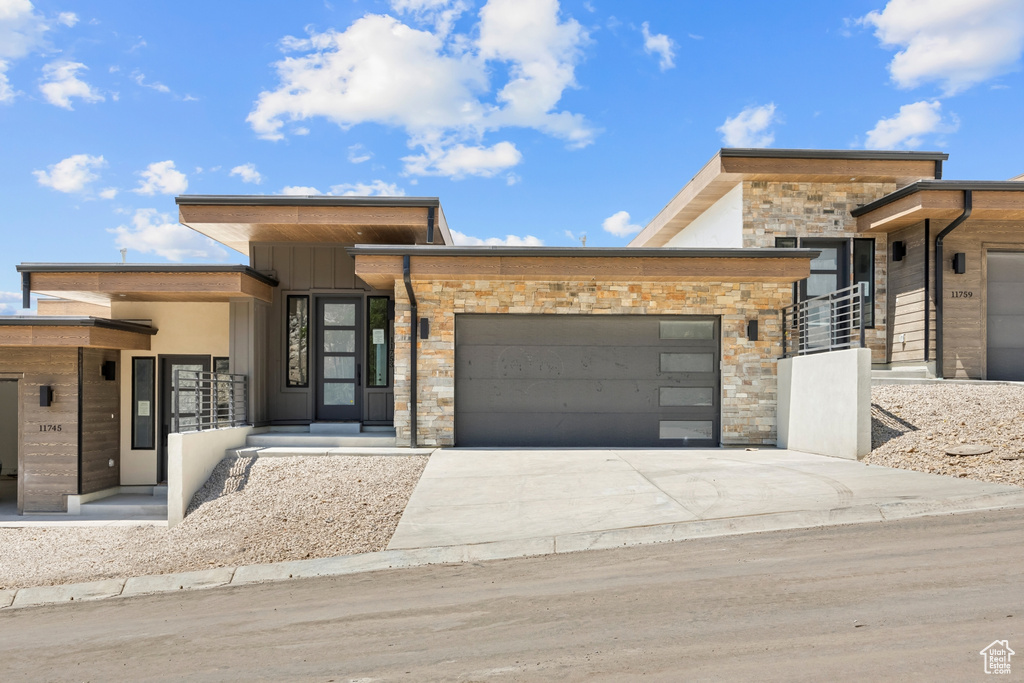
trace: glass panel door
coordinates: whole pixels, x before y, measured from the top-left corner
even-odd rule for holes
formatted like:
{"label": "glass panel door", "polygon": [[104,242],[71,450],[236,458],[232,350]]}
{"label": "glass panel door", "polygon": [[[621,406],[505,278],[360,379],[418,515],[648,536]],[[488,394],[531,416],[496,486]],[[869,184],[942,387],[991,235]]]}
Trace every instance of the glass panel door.
{"label": "glass panel door", "polygon": [[317,299],[317,381],[317,420],[361,420],[362,379],[360,358],[362,334],[361,298],[322,297]]}

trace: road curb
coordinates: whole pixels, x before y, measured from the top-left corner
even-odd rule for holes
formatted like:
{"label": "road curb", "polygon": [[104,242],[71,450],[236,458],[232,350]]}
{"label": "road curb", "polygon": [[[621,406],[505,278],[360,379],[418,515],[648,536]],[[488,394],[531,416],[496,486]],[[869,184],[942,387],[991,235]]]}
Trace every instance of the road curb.
{"label": "road curb", "polygon": [[15,608],[204,589],[318,577],[339,576],[385,570],[568,553],[711,537],[893,520],[935,515],[986,511],[1024,506],[1024,492],[1007,492],[939,501],[920,502],[908,501],[823,510],[787,512],[711,520],[703,520],[620,529],[508,540],[465,545],[386,550],[371,553],[236,567],[221,567],[207,570],[97,581],[84,583],[0,590],[0,610],[7,611]]}

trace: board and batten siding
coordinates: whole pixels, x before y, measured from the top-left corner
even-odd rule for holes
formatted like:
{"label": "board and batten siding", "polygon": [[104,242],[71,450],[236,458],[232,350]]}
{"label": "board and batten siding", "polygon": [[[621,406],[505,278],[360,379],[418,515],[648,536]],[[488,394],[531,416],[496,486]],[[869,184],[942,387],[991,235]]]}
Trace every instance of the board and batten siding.
{"label": "board and batten siding", "polygon": [[[20,427],[18,481],[19,512],[66,512],[66,495],[78,493],[78,348],[36,348],[4,347],[0,353],[0,377],[18,380]],[[52,386],[54,403],[49,407],[40,407],[40,386]]]}
{"label": "board and batten siding", "polygon": [[[987,351],[987,281],[986,276],[988,251],[1024,251],[1024,221],[973,221],[969,220],[945,237],[943,247],[943,369],[945,378],[968,379],[986,379]],[[964,253],[966,257],[966,273],[954,274],[951,261],[955,253]],[[932,232],[936,234],[947,224],[932,221]]]}
{"label": "board and batten siding", "polygon": [[[324,295],[393,296],[391,291],[376,291],[356,276],[354,259],[346,251],[347,244],[255,243],[250,248],[250,267],[277,278],[279,284],[265,321],[266,357],[267,416],[269,422],[281,424],[301,424],[314,421],[315,349],[310,348],[309,388],[287,387],[285,382],[286,362],[285,333],[287,297],[291,295]],[[364,389],[363,420],[382,422],[390,419],[394,403],[393,379],[389,379],[389,388]],[[316,308],[311,298],[309,312],[310,320],[314,322]]]}

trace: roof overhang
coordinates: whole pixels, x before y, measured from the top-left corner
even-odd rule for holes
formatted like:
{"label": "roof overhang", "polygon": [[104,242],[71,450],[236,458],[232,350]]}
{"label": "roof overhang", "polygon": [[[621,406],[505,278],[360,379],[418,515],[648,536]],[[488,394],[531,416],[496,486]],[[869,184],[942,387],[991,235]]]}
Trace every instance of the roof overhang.
{"label": "roof overhang", "polygon": [[969,221],[1015,221],[1024,220],[1024,182],[1014,181],[938,181],[916,182],[851,212],[856,219],[858,232],[888,232],[919,223],[927,218],[951,222],[964,212],[964,192],[970,190],[972,194],[972,210]]}
{"label": "roof overhang", "polygon": [[17,270],[23,274],[23,285],[33,292],[62,299],[109,307],[111,302],[225,302],[242,298],[254,298],[268,303],[272,301],[273,290],[278,284],[276,280],[249,267],[240,265],[96,264],[41,264],[30,263],[18,265]]}
{"label": "roof overhang", "polygon": [[154,328],[130,322],[90,317],[62,316],[45,317],[29,316],[0,317],[0,347],[74,347],[128,350],[150,350],[152,337],[158,331]]}
{"label": "roof overhang", "polygon": [[252,243],[283,243],[292,242],[345,244],[368,243],[397,244],[453,244],[439,199],[430,197],[384,197],[185,195],[176,198],[181,223],[215,240],[247,255]]}
{"label": "roof overhang", "polygon": [[791,283],[809,276],[810,261],[820,253],[812,249],[683,249],[496,247],[414,247],[359,245],[348,249],[355,259],[355,274],[376,289],[389,290],[403,279],[404,257],[410,256],[410,278],[418,280],[581,281],[616,283],[670,282],[726,282],[730,281]]}
{"label": "roof overhang", "polygon": [[658,247],[663,245],[742,181],[811,182],[885,182],[905,185],[924,178],[941,177],[941,163],[948,158],[948,154],[937,152],[913,152],[845,150],[739,149],[725,148],[719,151],[650,222],[630,243],[629,247]]}

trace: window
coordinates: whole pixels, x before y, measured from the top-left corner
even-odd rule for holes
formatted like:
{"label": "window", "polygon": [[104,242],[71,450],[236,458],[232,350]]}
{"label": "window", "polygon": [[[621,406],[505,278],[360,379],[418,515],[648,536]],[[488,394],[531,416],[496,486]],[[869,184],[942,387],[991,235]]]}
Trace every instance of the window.
{"label": "window", "polygon": [[368,317],[367,364],[368,369],[367,380],[367,387],[384,387],[388,386],[390,348],[389,319],[389,297],[368,297],[367,313]]}
{"label": "window", "polygon": [[131,446],[133,450],[150,450],[155,448],[155,413],[154,409],[155,387],[155,372],[156,362],[154,357],[132,357],[132,391]]}
{"label": "window", "polygon": [[797,237],[775,237],[775,248],[797,248]]}
{"label": "window", "polygon": [[213,372],[227,374],[230,370],[230,359],[227,357],[213,357]]}
{"label": "window", "polygon": [[308,316],[309,302],[308,296],[287,296],[287,328],[286,332],[287,366],[286,387],[309,387],[308,369],[309,365],[309,320]]}
{"label": "window", "polygon": [[802,298],[812,298],[828,294],[849,286],[849,253],[847,247],[847,240],[837,239],[804,239],[800,242],[802,247],[818,250],[820,254],[810,262],[810,276],[802,283]]}
{"label": "window", "polygon": [[873,328],[875,323],[874,318],[874,290],[873,285],[875,273],[874,261],[875,255],[875,239],[858,238],[853,240],[853,276],[854,283],[862,283],[865,306],[864,315],[866,327]]}

